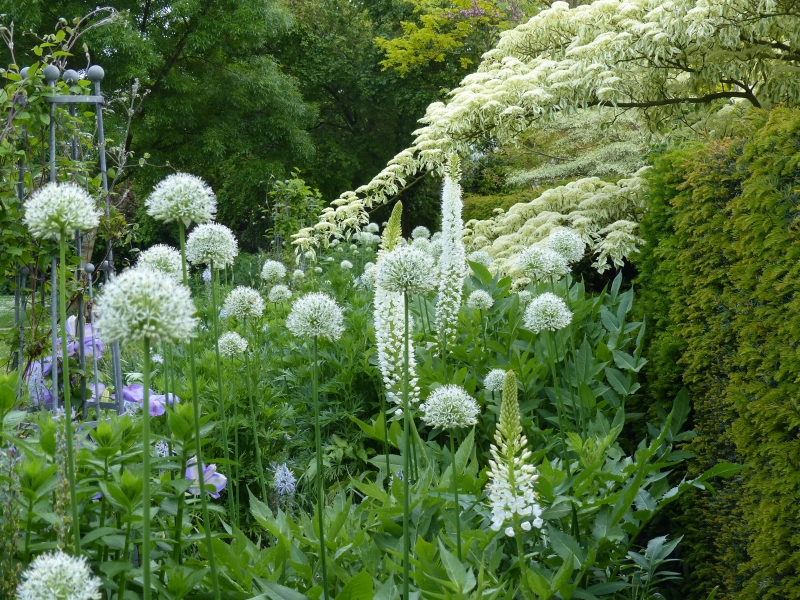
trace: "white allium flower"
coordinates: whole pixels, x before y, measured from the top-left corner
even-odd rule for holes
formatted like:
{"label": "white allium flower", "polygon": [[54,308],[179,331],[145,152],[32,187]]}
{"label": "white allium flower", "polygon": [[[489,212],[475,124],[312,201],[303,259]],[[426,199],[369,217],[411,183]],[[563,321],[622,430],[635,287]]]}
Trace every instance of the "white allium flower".
{"label": "white allium flower", "polygon": [[257,290],[246,286],[238,286],[228,294],[223,304],[223,309],[227,314],[240,320],[248,318],[260,318],[265,308],[265,302]]}
{"label": "white allium flower", "polygon": [[275,468],[274,475],[274,487],[278,497],[282,499],[290,497],[294,495],[296,488],[296,478],[285,462]]}
{"label": "white allium flower", "polygon": [[230,358],[243,353],[247,351],[248,345],[248,341],[239,334],[235,332],[230,331],[220,335],[218,342],[220,354],[226,358]]}
{"label": "white allium flower", "polygon": [[314,269],[314,273],[317,274],[321,274],[323,271],[324,270],[320,267],[315,267]]}
{"label": "white allium flower", "polygon": [[146,250],[140,254],[136,264],[137,268],[149,269],[161,272],[172,278],[178,282],[182,282],[182,259],[179,251],[169,246],[162,244],[158,244]]}
{"label": "white allium flower", "polygon": [[334,261],[335,259],[333,257],[329,256],[324,260],[329,263],[335,262]]}
{"label": "white allium flower", "polygon": [[200,264],[211,265],[218,270],[233,265],[234,260],[238,253],[238,243],[232,231],[226,226],[216,223],[205,223],[194,228],[187,238],[186,247],[186,257],[189,262],[196,265]]}
{"label": "white allium flower", "polygon": [[467,305],[469,309],[483,311],[491,309],[494,303],[493,297],[487,292],[483,290],[474,290],[467,299]]}
{"label": "white allium flower", "polygon": [[415,240],[420,239],[427,239],[431,236],[430,231],[427,227],[423,226],[416,226],[412,231],[411,237]]}
{"label": "white allium flower", "polygon": [[353,268],[353,264],[350,261],[346,260],[342,260],[340,264],[340,268],[343,270],[350,270]]}
{"label": "white allium flower", "polygon": [[100,589],[102,581],[93,575],[84,557],[75,558],[59,550],[54,552],[38,556],[21,576],[22,580],[17,589],[15,597],[19,600],[100,600],[102,596]]}
{"label": "white allium flower", "polygon": [[521,306],[525,306],[530,303],[533,298],[532,292],[525,290],[521,290],[517,293],[519,301]]}
{"label": "white allium flower", "polygon": [[377,223],[371,222],[366,226],[364,230],[371,233],[376,234],[379,232],[379,227]]}
{"label": "white allium flower", "polygon": [[295,280],[300,280],[304,278],[305,278],[305,273],[301,269],[297,269],[293,271],[292,275],[292,279]]}
{"label": "white allium flower", "polygon": [[402,246],[394,249],[383,257],[377,268],[376,283],[381,287],[390,292],[405,292],[411,294],[423,294],[431,290],[435,286],[434,263],[430,256],[412,246]]}
{"label": "white allium flower", "polygon": [[332,341],[338,339],[344,331],[343,320],[343,312],[334,299],[325,293],[315,292],[306,295],[296,300],[288,317],[286,323],[287,328],[297,337],[321,337]]}
{"label": "white allium flower", "polygon": [[209,268],[206,268],[202,273],[201,275],[202,279],[205,283],[211,283],[212,277],[211,272]]}
{"label": "white allium flower", "polygon": [[412,246],[421,250],[427,254],[432,255],[431,248],[432,250],[432,245],[429,239],[424,237],[422,238],[417,238],[412,241]]}
{"label": "white allium flower", "polygon": [[273,303],[278,303],[286,301],[290,299],[292,295],[291,291],[287,286],[283,285],[274,285],[270,290],[268,294],[268,300]]}
{"label": "white allium flower", "polygon": [[476,402],[463,387],[451,384],[447,384],[433,391],[425,402],[420,406],[423,420],[431,426],[446,429],[467,427],[476,424],[480,410]]}
{"label": "white allium flower", "polygon": [[71,236],[75,230],[88,231],[96,228],[99,223],[100,212],[96,208],[95,200],[82,188],[72,183],[49,183],[35,192],[25,204],[25,208],[23,220],[35,238],[40,239],[51,238],[60,239],[62,229],[68,240]]}
{"label": "white allium flower", "polygon": [[303,255],[307,261],[314,261],[316,257],[316,253],[312,250],[307,250]]}
{"label": "white allium flower", "polygon": [[106,342],[137,343],[147,338],[152,346],[162,342],[182,341],[191,337],[198,320],[194,315],[195,308],[188,289],[163,273],[145,269],[129,269],[105,285],[95,308],[95,325]]}
{"label": "white allium flower", "polygon": [[158,220],[167,223],[180,220],[187,228],[192,222],[200,224],[208,222],[215,217],[217,206],[216,197],[210,187],[201,178],[185,173],[177,173],[168,176],[159,182],[145,202],[147,214]]}
{"label": "white allium flower", "polygon": [[517,259],[517,263],[520,269],[524,271],[537,281],[545,281],[551,278],[559,279],[568,273],[570,269],[569,265],[565,257],[561,254],[544,246],[538,245],[533,245],[524,249],[519,255]]}
{"label": "white allium flower", "polygon": [[268,283],[275,283],[285,277],[286,273],[286,267],[279,261],[269,259],[264,262],[261,272],[261,278],[265,280]]}
{"label": "white allium flower", "polygon": [[500,392],[503,388],[504,382],[506,375],[506,371],[502,369],[493,369],[488,373],[484,379],[484,386],[487,391],[492,392]]}
{"label": "white allium flower", "polygon": [[461,306],[463,290],[463,283],[468,271],[466,260],[466,254],[463,242],[463,233],[461,189],[458,183],[448,175],[445,179],[442,195],[442,218],[441,237],[431,241],[441,245],[441,256],[439,257],[438,296],[435,319],[436,329],[447,346],[455,343],[457,331],[458,315]]}
{"label": "white allium flower", "polygon": [[484,250],[478,250],[469,254],[468,259],[469,261],[480,264],[488,268],[492,267],[493,260],[489,254]]}
{"label": "white allium flower", "polygon": [[550,233],[546,241],[547,247],[565,257],[568,263],[572,264],[579,261],[583,258],[585,247],[585,243],[582,237],[577,231],[567,228],[560,228]]}
{"label": "white allium flower", "polygon": [[358,248],[356,244],[351,244],[350,246],[350,250],[353,251],[357,252]]}
{"label": "white allium flower", "polygon": [[543,330],[557,331],[566,327],[571,323],[572,315],[563,299],[549,292],[546,292],[534,298],[527,307],[524,314],[523,320],[526,327],[535,333],[539,333]]}

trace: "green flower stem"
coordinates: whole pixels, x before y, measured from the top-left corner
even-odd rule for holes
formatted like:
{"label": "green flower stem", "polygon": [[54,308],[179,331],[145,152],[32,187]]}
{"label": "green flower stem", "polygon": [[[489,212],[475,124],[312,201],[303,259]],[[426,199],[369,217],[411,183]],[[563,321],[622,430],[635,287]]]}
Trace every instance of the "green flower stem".
{"label": "green flower stem", "polygon": [[25,564],[30,563],[30,541],[32,530],[32,520],[35,495],[31,495],[28,504],[28,508],[26,518],[25,548],[24,552]]}
{"label": "green flower stem", "polygon": [[[247,388],[249,401],[253,437],[253,441],[255,448],[255,453],[263,502],[267,502],[266,480],[262,462],[260,446],[258,439],[258,429],[256,417],[255,405],[253,396],[249,355],[249,351],[245,351],[245,364]],[[247,324],[245,323],[244,329],[247,335]]]}
{"label": "green flower stem", "polygon": [[379,389],[378,392],[380,400],[380,408],[383,419],[384,428],[383,443],[383,447],[385,456],[386,468],[386,485],[388,490],[390,486],[389,482],[391,475],[391,471],[389,455],[388,434],[388,421],[385,406],[385,393],[383,389]]}
{"label": "green flower stem", "polygon": [[143,594],[144,600],[151,600],[150,543],[150,425],[149,402],[150,368],[150,340],[145,337],[144,344],[143,389],[142,422],[142,441],[143,453],[142,457],[143,473],[143,528],[142,551],[143,583]]}
{"label": "green flower stem", "polygon": [[[232,479],[230,469],[228,443],[228,428],[221,373],[221,364],[219,346],[219,328],[217,308],[218,302],[218,286],[219,282],[218,271],[213,268],[213,261],[209,264],[209,268],[212,275],[212,316],[213,332],[215,343],[215,354],[220,416],[222,423],[222,437],[223,455],[226,462],[225,469],[225,474],[230,482]],[[230,489],[228,489],[227,495],[229,510],[232,517],[234,514],[234,499]]]}
{"label": "green flower stem", "polygon": [[[196,449],[196,460],[204,529],[210,569],[215,600],[220,600],[220,590],[213,549],[207,498],[203,469],[202,444],[200,426],[200,410],[196,378],[196,367],[194,338],[190,338],[189,347],[190,370]],[[182,263],[183,282],[188,288],[188,279],[185,246],[185,228],[183,222],[179,220],[179,238]],[[180,553],[180,542],[177,547]]]}
{"label": "green flower stem", "polygon": [[234,467],[236,491],[235,508],[235,521],[238,527],[239,518],[240,500],[240,478],[239,445],[238,411],[238,403],[235,394],[232,398],[233,410],[234,449],[235,464]]}
{"label": "green flower stem", "polygon": [[408,293],[404,291],[404,359],[403,382],[403,412],[404,420],[403,443],[404,472],[403,485],[403,600],[409,600],[410,537],[410,446],[409,427],[410,423],[409,392],[409,330],[408,323],[409,319],[408,298]]}
{"label": "green flower stem", "polygon": [[[120,562],[127,563],[129,559],[129,547],[130,543],[132,522],[131,515],[128,515],[128,519],[126,527],[125,537],[122,555]],[[125,569],[120,572],[118,585],[119,589],[118,598],[124,598],[127,579],[127,570]]]}
{"label": "green flower stem", "polygon": [[456,526],[457,550],[457,555],[459,560],[462,560],[462,546],[461,537],[460,514],[460,508],[458,492],[458,475],[456,469],[456,457],[454,439],[455,435],[452,428],[450,431],[450,445],[452,466],[453,489]]}
{"label": "green flower stem", "polygon": [[[69,482],[72,519],[72,529],[74,541],[74,550],[76,555],[81,555],[81,542],[75,472],[72,421],[72,411],[70,381],[70,375],[66,329],[66,231],[62,229],[59,240],[60,262],[58,271],[59,275],[59,301],[62,360],[63,391],[65,415],[65,429],[67,452],[67,474]],[[54,364],[53,369],[58,368]]]}
{"label": "green flower stem", "polygon": [[489,320],[484,317],[483,310],[479,310],[479,314],[480,314],[483,333],[482,343],[484,355],[488,354],[487,353],[486,343],[487,333],[487,321]]}
{"label": "green flower stem", "polygon": [[317,492],[317,508],[319,524],[320,554],[320,558],[323,588],[323,600],[327,600],[328,596],[328,589],[326,559],[326,551],[324,531],[324,505],[325,507],[321,438],[320,415],[318,396],[317,381],[318,341],[317,336],[315,336],[313,345],[312,382],[312,393],[314,405],[315,419],[316,460],[317,468],[316,472]]}
{"label": "green flower stem", "polygon": [[[103,494],[101,501],[101,511],[99,525],[100,528],[104,527],[105,523],[107,504],[106,494]],[[104,460],[103,481],[108,481],[109,460],[108,456],[104,456]],[[106,561],[108,554],[108,546],[104,544],[102,554],[102,562]]]}
{"label": "green flower stem", "polygon": [[[181,563],[182,556],[181,539],[183,524],[183,511],[185,503],[185,492],[181,492],[178,496],[178,505],[175,523],[175,537],[176,543],[174,551],[174,559],[178,565]],[[188,448],[186,443],[182,444],[181,460],[182,470],[180,479],[185,480],[185,471],[188,460]]]}

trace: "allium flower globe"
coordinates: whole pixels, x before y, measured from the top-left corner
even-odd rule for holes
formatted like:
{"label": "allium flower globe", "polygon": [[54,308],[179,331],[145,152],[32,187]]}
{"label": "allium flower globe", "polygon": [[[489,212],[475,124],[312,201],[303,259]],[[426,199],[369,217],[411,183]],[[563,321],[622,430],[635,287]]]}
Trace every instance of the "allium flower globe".
{"label": "allium flower globe", "polygon": [[211,220],[216,216],[217,203],[215,195],[209,186],[201,178],[185,173],[177,173],[168,176],[159,182],[145,202],[147,214],[159,221],[167,223],[174,221],[181,221],[187,228],[192,222],[202,224]]}
{"label": "allium flower globe", "polygon": [[428,398],[420,407],[422,418],[428,425],[442,429],[461,428],[476,424],[480,410],[476,402],[463,387],[451,384],[447,384],[433,391]]}
{"label": "allium flower globe", "polygon": [[478,250],[469,254],[467,258],[471,262],[477,263],[482,265],[488,268],[492,266],[493,260],[489,254],[484,250]]}
{"label": "allium flower globe", "polygon": [[427,227],[421,226],[416,226],[412,231],[411,237],[415,240],[418,239],[428,239],[430,236],[430,231]]}
{"label": "allium flower globe", "polygon": [[93,575],[84,557],[75,558],[59,550],[52,553],[42,554],[35,559],[21,575],[22,580],[17,589],[16,596],[17,600],[99,600],[103,597],[100,591],[102,581]]}
{"label": "allium flower globe", "polygon": [[249,318],[260,318],[264,312],[265,306],[265,302],[257,290],[246,286],[239,286],[228,294],[223,304],[223,310],[230,316],[242,320]]}
{"label": "allium flower globe", "polygon": [[559,279],[568,273],[570,269],[569,265],[565,257],[559,253],[546,247],[539,245],[534,245],[526,248],[520,253],[517,259],[517,263],[520,269],[524,271],[537,281],[545,281],[551,278]]}
{"label": "allium flower globe", "polygon": [[520,290],[517,294],[519,301],[520,305],[525,306],[529,304],[533,298],[532,292],[525,290]]}
{"label": "allium flower globe", "polygon": [[365,227],[365,231],[375,234],[379,233],[379,226],[377,223],[371,222]]}
{"label": "allium flower globe", "polygon": [[502,369],[493,369],[488,373],[484,379],[484,388],[490,392],[498,392],[502,390],[506,376],[506,371]]}
{"label": "allium flower globe", "polygon": [[581,260],[584,254],[586,244],[581,236],[577,231],[566,228],[561,228],[552,232],[546,240],[547,247],[565,257],[568,263],[572,264]]}
{"label": "allium flower globe", "polygon": [[491,309],[494,303],[494,300],[490,294],[483,290],[474,290],[467,299],[467,305],[469,309],[484,311]]}
{"label": "allium flower globe", "polygon": [[412,246],[400,246],[386,254],[377,267],[376,281],[377,285],[390,292],[405,292],[411,294],[422,294],[428,292],[435,286],[434,267],[433,259],[421,250]]}
{"label": "allium flower globe", "polygon": [[177,282],[182,282],[182,262],[180,252],[172,247],[162,244],[158,244],[146,250],[140,254],[136,264],[136,268],[144,269],[148,269],[161,272],[169,276]]}
{"label": "allium flower globe", "polygon": [[352,270],[353,266],[352,262],[351,262],[347,260],[343,260],[340,264],[340,268],[347,271]]}
{"label": "allium flower globe", "polygon": [[293,271],[292,275],[292,279],[296,281],[305,278],[305,273],[301,269],[297,269]]}
{"label": "allium flower globe", "polygon": [[413,246],[421,250],[427,254],[432,254],[431,251],[432,244],[428,238],[421,237],[413,240],[412,243]]}
{"label": "allium flower globe", "polygon": [[287,301],[291,298],[292,294],[290,290],[287,286],[283,285],[274,285],[270,290],[268,294],[268,300],[273,303],[278,303]]}
{"label": "allium flower globe", "polygon": [[186,255],[188,262],[197,265],[212,265],[216,269],[222,269],[233,265],[234,260],[238,253],[238,243],[232,231],[226,226],[216,223],[207,223],[196,226],[189,235],[186,244]]}
{"label": "allium flower globe", "polygon": [[572,314],[563,299],[549,292],[547,292],[536,297],[530,302],[525,311],[523,319],[525,326],[536,334],[544,330],[556,331],[567,327],[570,323],[572,318]]}
{"label": "allium flower globe", "polygon": [[96,228],[99,223],[100,212],[96,210],[95,201],[87,192],[77,185],[69,183],[60,184],[50,183],[35,192],[25,204],[25,212],[23,220],[35,238],[40,239],[54,238],[59,240],[63,230],[69,240],[75,230],[87,231]]}
{"label": "allium flower globe", "polygon": [[334,299],[325,293],[315,292],[306,295],[296,300],[286,321],[286,325],[290,332],[298,337],[319,337],[333,341],[339,338],[344,331],[343,320],[343,312]]}
{"label": "allium flower globe", "polygon": [[274,283],[286,276],[286,267],[281,262],[270,259],[267,259],[264,264],[261,271],[261,278],[268,283]]}
{"label": "allium flower globe", "polygon": [[323,270],[321,267],[318,266],[314,268],[314,273],[317,274],[322,274]]}
{"label": "allium flower globe", "polygon": [[230,358],[242,354],[247,351],[248,345],[248,341],[239,334],[235,332],[226,332],[220,336],[218,342],[220,354],[226,358]]}
{"label": "allium flower globe", "polygon": [[163,273],[145,269],[129,269],[105,285],[95,308],[95,325],[107,342],[137,343],[147,339],[152,346],[162,342],[171,343],[191,338],[198,319],[194,316],[195,307],[188,289]]}

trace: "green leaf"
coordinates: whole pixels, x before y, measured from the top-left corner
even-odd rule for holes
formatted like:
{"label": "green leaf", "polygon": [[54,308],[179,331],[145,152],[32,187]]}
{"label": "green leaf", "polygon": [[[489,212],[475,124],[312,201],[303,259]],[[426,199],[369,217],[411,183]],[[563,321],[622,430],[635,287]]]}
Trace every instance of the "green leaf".
{"label": "green leaf", "polygon": [[468,261],[468,263],[473,272],[477,275],[481,282],[484,286],[488,286],[493,282],[493,277],[487,268],[483,265],[479,263]]}
{"label": "green leaf", "polygon": [[556,574],[550,584],[551,589],[556,592],[559,592],[567,584],[568,584],[574,569],[574,556],[572,552],[570,552],[564,561]]}
{"label": "green leaf", "polygon": [[678,393],[673,404],[672,413],[672,419],[670,429],[673,439],[679,433],[681,428],[686,421],[690,410],[690,401],[688,391],[686,387],[683,387]]}
{"label": "green leaf", "polygon": [[276,583],[270,581],[263,584],[266,589],[264,593],[251,599],[253,600],[310,600],[309,597],[294,590]]}
{"label": "green leaf", "polygon": [[570,535],[556,529],[550,529],[548,532],[550,537],[553,550],[565,561],[572,560],[576,563],[577,569],[581,567],[585,561],[584,555],[579,543]]}
{"label": "green leaf", "polygon": [[743,470],[749,468],[749,465],[736,464],[724,462],[716,465],[702,474],[697,480],[704,481],[712,477],[720,477],[724,478],[733,476]]}
{"label": "green leaf", "polygon": [[346,584],[335,598],[335,600],[372,600],[374,595],[371,576],[365,571],[361,571]]}

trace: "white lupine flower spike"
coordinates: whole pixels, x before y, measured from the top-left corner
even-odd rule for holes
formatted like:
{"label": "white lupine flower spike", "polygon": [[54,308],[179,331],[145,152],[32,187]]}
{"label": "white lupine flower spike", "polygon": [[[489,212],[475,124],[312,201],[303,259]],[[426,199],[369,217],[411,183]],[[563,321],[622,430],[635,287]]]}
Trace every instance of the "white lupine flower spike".
{"label": "white lupine flower spike", "polygon": [[441,245],[441,254],[438,261],[439,276],[438,281],[438,298],[436,307],[435,322],[440,339],[447,347],[456,341],[458,314],[461,305],[463,290],[463,282],[468,272],[463,236],[461,187],[449,173],[445,178],[442,194],[442,225],[441,236],[433,242]]}

